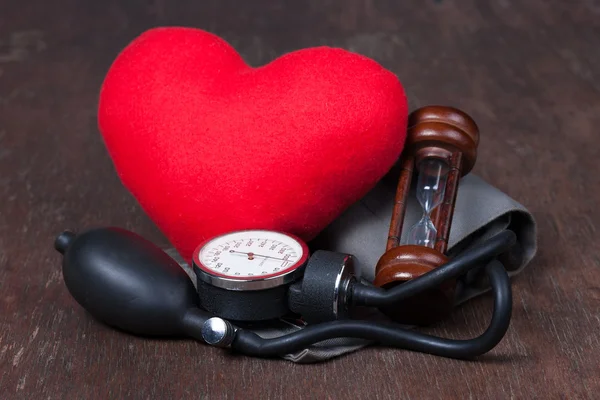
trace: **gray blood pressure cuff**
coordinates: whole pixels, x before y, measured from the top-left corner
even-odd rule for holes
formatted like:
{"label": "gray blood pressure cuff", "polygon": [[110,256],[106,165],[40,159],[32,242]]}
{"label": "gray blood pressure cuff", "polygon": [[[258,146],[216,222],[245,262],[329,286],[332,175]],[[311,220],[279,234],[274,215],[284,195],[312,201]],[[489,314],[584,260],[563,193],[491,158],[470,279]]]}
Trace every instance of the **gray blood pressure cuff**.
{"label": "gray blood pressure cuff", "polygon": [[[514,276],[523,270],[535,255],[537,249],[535,221],[527,209],[509,196],[471,173],[462,179],[459,186],[449,241],[448,256],[462,251],[508,228],[517,234],[519,256],[503,261],[510,276]],[[355,257],[355,266],[361,279],[371,282],[374,278],[375,266],[385,250],[398,179],[398,170],[393,169],[362,199],[349,208],[309,244],[312,250],[320,249],[350,254]],[[296,363],[311,363],[323,361],[357,350],[370,344],[365,339],[337,338],[321,342],[293,354],[286,354],[283,358]],[[264,338],[276,337],[304,328],[296,321],[281,320],[253,330]],[[456,305],[490,290],[485,281],[475,281],[469,283],[457,292]],[[403,237],[413,224],[421,218],[422,211],[416,200],[413,192],[409,198],[403,228]],[[191,270],[171,248],[168,253],[178,260],[193,279],[194,276]],[[374,312],[372,318],[381,317]]]}

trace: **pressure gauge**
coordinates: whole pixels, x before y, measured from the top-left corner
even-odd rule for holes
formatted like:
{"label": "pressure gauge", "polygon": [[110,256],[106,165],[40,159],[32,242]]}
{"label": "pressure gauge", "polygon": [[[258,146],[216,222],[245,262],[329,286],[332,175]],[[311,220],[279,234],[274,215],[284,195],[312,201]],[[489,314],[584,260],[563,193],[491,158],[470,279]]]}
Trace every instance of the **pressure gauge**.
{"label": "pressure gauge", "polygon": [[289,311],[286,298],[288,285],[301,278],[309,255],[308,246],[299,238],[290,234],[266,230],[244,230],[224,234],[210,239],[198,246],[193,255],[193,265],[197,280],[197,287],[201,305],[207,310],[226,318],[242,321],[252,321],[270,319],[280,317]]}
{"label": "pressure gauge", "polygon": [[308,257],[308,248],[301,240],[291,235],[267,230],[247,230],[225,234],[212,239],[198,247],[194,257],[194,261],[198,268],[199,278],[205,282],[218,287],[231,290],[258,290],[270,288],[293,281],[298,274],[298,269],[303,266]]}

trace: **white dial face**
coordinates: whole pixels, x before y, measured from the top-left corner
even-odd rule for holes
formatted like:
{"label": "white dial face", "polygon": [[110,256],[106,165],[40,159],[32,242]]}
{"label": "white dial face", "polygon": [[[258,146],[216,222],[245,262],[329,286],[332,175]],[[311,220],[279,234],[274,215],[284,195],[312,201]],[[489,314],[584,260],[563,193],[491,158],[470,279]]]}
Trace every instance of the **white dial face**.
{"label": "white dial face", "polygon": [[212,274],[234,279],[262,279],[282,274],[301,265],[307,258],[306,247],[293,237],[281,233],[262,230],[247,230],[223,235],[211,240],[204,245],[196,255],[196,262],[208,272]]}

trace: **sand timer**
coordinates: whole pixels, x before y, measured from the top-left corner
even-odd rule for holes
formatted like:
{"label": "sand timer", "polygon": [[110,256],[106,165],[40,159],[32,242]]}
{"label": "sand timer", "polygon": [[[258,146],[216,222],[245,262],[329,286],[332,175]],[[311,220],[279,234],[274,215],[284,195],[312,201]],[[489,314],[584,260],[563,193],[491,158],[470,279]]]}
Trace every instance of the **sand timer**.
{"label": "sand timer", "polygon": [[[386,249],[376,267],[375,285],[387,288],[415,278],[448,262],[446,254],[456,197],[460,178],[471,171],[475,163],[479,136],[478,126],[469,115],[455,108],[440,106],[427,106],[414,111],[410,116],[406,143],[400,163],[402,168],[399,178]],[[455,282],[453,281],[411,299],[410,304],[404,303],[402,309],[390,308],[381,310],[397,321],[412,324],[429,324],[449,313],[453,306]],[[417,179],[414,186],[416,198],[422,210],[422,216],[417,223],[407,229],[404,240],[401,244],[406,204],[414,175]]]}

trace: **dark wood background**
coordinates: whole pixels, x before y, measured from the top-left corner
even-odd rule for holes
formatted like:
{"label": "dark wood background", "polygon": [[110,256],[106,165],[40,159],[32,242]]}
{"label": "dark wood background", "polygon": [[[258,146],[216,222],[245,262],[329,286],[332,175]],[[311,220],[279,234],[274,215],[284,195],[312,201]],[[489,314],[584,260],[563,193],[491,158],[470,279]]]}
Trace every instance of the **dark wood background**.
{"label": "dark wood background", "polygon": [[[593,0],[575,2],[538,0],[458,1],[448,0],[405,2],[395,0],[195,1],[5,1],[0,1],[0,399],[215,398],[463,398],[571,399],[598,398],[600,383],[600,170],[600,2]],[[397,350],[372,348],[319,365],[295,365],[286,361],[268,361],[236,356],[190,341],[155,341],[139,339],[110,330],[89,318],[69,295],[61,279],[59,255],[52,248],[53,239],[63,228],[83,228],[93,225],[119,225],[135,231],[162,245],[167,243],[117,179],[96,128],[97,91],[110,64],[120,50],[145,29],[160,25],[186,25],[213,31],[228,40],[255,66],[294,49],[319,45],[339,46],[370,56],[399,75],[409,95],[411,108],[434,103],[457,106],[472,114],[483,131],[476,173],[527,206],[538,220],[540,253],[514,284],[514,318],[506,338],[489,355],[476,362],[456,361]],[[463,338],[481,332],[488,320],[491,300],[484,296],[459,309],[449,320],[430,330],[437,334]]]}

